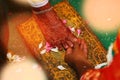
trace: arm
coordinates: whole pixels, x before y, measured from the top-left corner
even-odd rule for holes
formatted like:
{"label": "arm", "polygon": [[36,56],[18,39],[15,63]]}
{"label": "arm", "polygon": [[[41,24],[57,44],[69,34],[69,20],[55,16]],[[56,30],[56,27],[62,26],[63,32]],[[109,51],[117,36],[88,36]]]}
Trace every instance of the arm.
{"label": "arm", "polygon": [[85,40],[78,40],[78,41],[74,43],[74,48],[68,48],[65,56],[65,61],[71,66],[75,69],[79,77],[83,76],[81,75],[84,74],[87,70],[92,69],[93,69],[93,66],[92,66],[87,58],[87,47],[85,42],[83,41]]}
{"label": "arm", "polygon": [[[51,46],[56,47],[56,46],[61,50],[62,47],[67,48],[69,47],[67,46],[73,47],[73,43],[75,39],[76,41],[76,38],[71,32],[65,25],[57,15],[53,8],[52,7],[49,2],[49,0],[43,0],[45,1],[41,2],[39,0],[39,5],[36,6],[32,4],[33,10],[33,14],[36,20],[36,21],[38,24],[47,42],[51,44]],[[45,4],[44,5],[40,4],[41,3]],[[33,0],[28,0],[31,1]]]}
{"label": "arm", "polygon": [[[86,45],[84,41],[80,41],[78,44],[78,42],[73,44],[76,46],[73,48],[69,48],[68,47],[67,52],[65,56],[65,61],[77,71],[75,72],[77,72],[80,79],[81,80],[119,80],[120,78],[120,59],[119,61],[120,57],[120,53],[116,54],[113,60],[113,61],[110,66],[104,67],[106,68],[98,69],[99,70],[94,69],[90,63],[89,62],[86,55],[87,51],[86,53],[87,48],[86,50]],[[119,46],[118,47],[119,49]],[[87,67],[84,67],[85,66]]]}

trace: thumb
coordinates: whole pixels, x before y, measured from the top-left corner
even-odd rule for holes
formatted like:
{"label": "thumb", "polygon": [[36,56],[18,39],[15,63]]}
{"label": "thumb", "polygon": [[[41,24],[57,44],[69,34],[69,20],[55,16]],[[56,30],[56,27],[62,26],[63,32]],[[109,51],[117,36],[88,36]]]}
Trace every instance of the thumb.
{"label": "thumb", "polygon": [[66,55],[71,54],[72,54],[72,49],[73,48],[69,47],[66,52]]}

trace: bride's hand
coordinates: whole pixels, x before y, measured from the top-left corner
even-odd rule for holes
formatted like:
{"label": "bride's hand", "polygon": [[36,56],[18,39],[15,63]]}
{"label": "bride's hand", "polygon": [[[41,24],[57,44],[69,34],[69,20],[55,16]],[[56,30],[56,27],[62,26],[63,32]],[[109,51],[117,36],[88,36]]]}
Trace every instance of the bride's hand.
{"label": "bride's hand", "polygon": [[61,21],[63,20],[60,20],[56,13],[55,14],[54,10],[52,10],[45,13],[36,15],[35,16],[36,18],[40,28],[47,42],[53,47],[58,47],[60,51],[64,46],[65,49],[69,47],[73,47],[73,42],[77,40],[77,39],[72,33],[69,28],[65,26],[65,24]]}

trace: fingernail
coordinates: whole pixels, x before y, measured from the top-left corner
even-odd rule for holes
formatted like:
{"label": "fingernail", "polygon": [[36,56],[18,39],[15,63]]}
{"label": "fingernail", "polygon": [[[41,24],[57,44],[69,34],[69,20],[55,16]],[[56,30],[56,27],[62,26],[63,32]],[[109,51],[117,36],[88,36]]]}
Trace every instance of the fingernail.
{"label": "fingernail", "polygon": [[67,52],[67,54],[72,54],[69,52]]}
{"label": "fingernail", "polygon": [[66,48],[68,48],[67,44],[65,47]]}
{"label": "fingernail", "polygon": [[72,39],[76,42],[78,39],[76,38]]}
{"label": "fingernail", "polygon": [[71,47],[73,47],[73,44],[71,44]]}
{"label": "fingernail", "polygon": [[67,54],[71,54],[71,51],[68,51]]}

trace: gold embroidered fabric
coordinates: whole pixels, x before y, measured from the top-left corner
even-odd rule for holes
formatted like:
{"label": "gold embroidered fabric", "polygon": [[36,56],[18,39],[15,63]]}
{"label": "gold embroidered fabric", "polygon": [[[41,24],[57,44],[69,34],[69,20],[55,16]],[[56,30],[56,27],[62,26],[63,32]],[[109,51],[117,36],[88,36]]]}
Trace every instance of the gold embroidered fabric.
{"label": "gold embroidered fabric", "polygon": [[65,1],[63,2],[62,2],[54,6],[54,10],[55,10],[60,18],[63,19],[67,20],[67,26],[71,26],[76,28],[80,28],[82,32],[81,33],[79,37],[85,39],[87,43],[88,49],[88,57],[92,64],[95,65],[106,61],[106,55],[107,53],[105,49],[100,42],[96,36],[90,29],[84,21],[71,5],[66,1]]}
{"label": "gold embroidered fabric", "polygon": [[[31,17],[30,19],[25,22],[21,24],[17,27],[18,31],[26,45],[33,55],[38,58],[41,63],[48,74],[50,80],[78,80],[76,75],[75,71],[70,68],[64,61],[64,55],[65,51],[61,51],[57,53],[53,52],[46,53],[44,54],[40,54],[41,49],[38,48],[38,47],[41,42],[45,45],[46,42],[43,35],[42,34],[39,27],[34,18],[35,17]],[[59,3],[54,6],[54,9],[60,18],[63,19],[67,20],[67,26],[71,26],[76,28],[80,28],[82,32],[79,37],[85,39],[87,43],[88,47],[88,53],[89,51],[88,57],[92,64],[95,65],[106,61],[106,51],[103,46],[102,46],[100,42],[95,35],[89,28],[82,19],[77,13],[74,9],[68,2],[64,1]],[[61,65],[66,69],[62,70],[58,69],[57,66],[58,66]]]}
{"label": "gold embroidered fabric", "polygon": [[[41,55],[40,52],[39,48],[38,50],[38,46],[41,42],[45,43],[44,37],[43,36],[34,18],[33,17],[29,19],[29,20],[22,24],[17,27],[19,32],[23,39],[29,49],[33,54],[36,58],[37,55],[37,57],[43,65],[44,68],[47,72],[50,80],[77,80],[77,78],[76,74],[64,61],[64,51],[62,51],[58,53],[50,52],[51,53],[46,53]],[[56,67],[60,65],[61,65],[66,68],[65,70],[61,70]]]}

